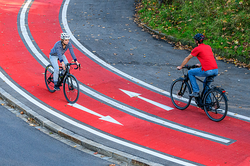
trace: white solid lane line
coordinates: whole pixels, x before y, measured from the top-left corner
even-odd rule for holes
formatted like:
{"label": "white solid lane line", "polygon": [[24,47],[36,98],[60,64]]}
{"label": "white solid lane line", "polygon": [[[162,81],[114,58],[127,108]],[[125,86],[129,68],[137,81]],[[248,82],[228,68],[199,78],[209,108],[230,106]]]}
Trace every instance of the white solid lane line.
{"label": "white solid lane line", "polygon": [[[178,159],[153,151],[139,146],[123,141],[100,132],[78,123],[54,111],[42,104],[37,101],[23,91],[14,84],[5,76],[0,71],[0,76],[2,80],[4,80],[7,84],[24,97],[32,103],[36,105],[47,112],[64,121],[75,126],[91,133],[98,136],[111,141],[130,148],[149,154],[163,159],[169,161],[182,165],[192,166],[196,165],[179,159]],[[20,26],[25,26],[25,15],[29,6],[31,2],[31,0],[29,0],[25,2],[25,4],[22,9],[20,19],[22,18],[23,20],[19,22],[23,24]],[[26,28],[24,28],[26,36],[29,37]],[[47,63],[43,61],[42,61],[45,65]],[[29,46],[30,43],[27,42]]]}
{"label": "white solid lane line", "polygon": [[[62,115],[57,113],[44,105],[40,103],[30,96],[23,91],[15,85],[6,77],[0,72],[0,76],[7,84],[24,97],[32,103],[36,105],[47,112],[67,122],[68,123],[87,131],[94,134],[109,140],[128,147],[156,156],[169,161],[184,165],[195,165],[175,158],[174,157],[170,157],[142,147],[134,145],[124,141],[117,139],[105,134],[101,133],[83,125],[75,122],[72,120]],[[25,14],[29,5],[31,2],[31,0],[27,0],[22,10],[20,18],[22,20],[20,21],[21,25],[22,33],[27,37],[28,37],[27,29],[25,27]],[[33,44],[32,50],[35,55],[39,55],[40,54],[36,49]],[[30,47],[31,42],[32,44],[31,40],[26,40],[27,38],[26,38],[25,40]],[[46,64],[46,61],[41,61],[45,64]],[[41,58],[41,57],[42,56],[38,57]]]}
{"label": "white solid lane line", "polygon": [[98,136],[104,138],[108,140],[122,145],[139,151],[158,157],[169,161],[183,165],[194,166],[194,164],[189,163],[185,161],[180,160],[173,157],[170,157],[154,151],[126,142],[115,138],[97,131],[88,127],[78,123],[56,112],[52,110],[46,106],[42,104],[30,96],[14,84],[5,76],[0,71],[0,78],[14,90],[17,92],[25,98],[30,102],[34,104],[42,109],[48,113],[68,123],[86,131]]}
{"label": "white solid lane line", "polygon": [[[119,74],[135,83],[140,84],[159,93],[169,96],[170,96],[170,93],[164,90],[157,87],[151,85],[147,83],[129,75],[119,70],[108,64],[96,56],[90,51],[86,48],[75,38],[70,29],[68,25],[66,13],[67,13],[67,9],[68,5],[70,2],[70,0],[66,0],[66,1],[64,4],[62,14],[62,20],[65,30],[70,36],[72,41],[84,52],[92,58],[104,66],[113,71]],[[230,112],[228,112],[228,116],[229,114],[230,116],[244,120],[250,121],[250,117]],[[189,100],[184,98],[181,100],[185,101]],[[190,102],[193,104],[195,104],[194,100]],[[177,98],[177,96],[175,95],[173,96]]]}
{"label": "white solid lane line", "polygon": [[[184,132],[189,133],[193,135],[199,136],[220,142],[226,143],[230,143],[231,141],[232,140],[225,139],[208,134],[194,130],[175,124],[166,121],[153,117],[147,115],[120,104],[102,96],[82,86],[80,86],[81,89],[91,95],[97,97],[97,98],[115,106],[121,109],[131,113],[149,120],[165,126],[170,127],[174,129],[180,130]],[[134,81],[139,82],[143,85],[147,84],[148,83],[143,82],[132,77],[122,72],[108,64],[102,60],[100,59],[87,49],[76,39],[70,30],[67,21],[67,9],[68,5],[70,2],[70,0],[66,0],[63,7],[62,12],[62,21],[66,31],[70,36],[72,41],[87,54],[100,63],[104,65],[110,69]],[[153,86],[148,84],[150,87],[154,87]]]}
{"label": "white solid lane line", "polygon": [[[26,10],[22,10],[20,17],[20,30],[21,28],[22,35],[24,39],[29,46],[29,47],[34,54],[40,59],[43,64],[47,66],[50,63],[44,58],[43,57],[35,47],[28,34],[28,33],[25,22],[25,18]],[[23,8],[27,9],[30,4],[32,1],[33,0],[28,0],[23,7]]]}
{"label": "white solid lane line", "polygon": [[[193,129],[167,121],[148,115],[131,108],[125,105],[123,105],[115,101],[101,95],[80,84],[80,89],[84,92],[96,98],[99,100],[103,101],[121,110],[123,110],[132,114],[148,120],[166,127],[196,136],[211,140],[219,143],[226,144],[230,144],[234,142],[234,140],[232,140],[216,136],[209,133],[202,132],[198,130]],[[22,12],[20,19],[24,19],[19,22],[24,24],[20,26],[25,26],[25,14],[27,11],[27,7],[30,5],[25,5],[22,10],[26,12]],[[42,56],[37,56],[37,54],[33,54],[43,62],[44,62],[48,63],[46,59]],[[68,4],[66,0],[63,8],[63,12],[61,13],[66,13],[65,4]],[[26,41],[29,47],[33,45],[29,42],[32,40],[27,40],[29,41]],[[32,2],[30,1],[32,0],[28,1],[27,0],[27,4]],[[62,17],[66,19],[66,14]],[[29,34],[27,32],[23,33],[28,35]],[[37,52],[41,55],[37,50],[34,52],[38,53]],[[23,39],[29,38],[29,36],[25,36],[27,37]],[[75,39],[73,35],[71,39]],[[27,31],[27,28],[23,29]],[[36,47],[33,48],[36,49]]]}

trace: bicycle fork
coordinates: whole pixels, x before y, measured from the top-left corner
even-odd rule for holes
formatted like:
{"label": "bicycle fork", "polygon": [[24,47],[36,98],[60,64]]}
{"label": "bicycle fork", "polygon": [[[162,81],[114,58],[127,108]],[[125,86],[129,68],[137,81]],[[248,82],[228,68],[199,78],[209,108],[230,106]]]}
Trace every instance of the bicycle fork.
{"label": "bicycle fork", "polygon": [[179,91],[177,94],[177,96],[181,96],[182,97],[185,92],[186,88],[186,84],[183,82]]}

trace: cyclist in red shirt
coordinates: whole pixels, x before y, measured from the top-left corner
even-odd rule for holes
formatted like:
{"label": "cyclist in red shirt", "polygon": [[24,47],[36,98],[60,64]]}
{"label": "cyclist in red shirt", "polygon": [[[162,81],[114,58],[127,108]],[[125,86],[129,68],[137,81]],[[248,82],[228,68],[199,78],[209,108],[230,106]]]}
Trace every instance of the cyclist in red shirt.
{"label": "cyclist in red shirt", "polygon": [[[191,86],[192,84],[193,93],[189,95],[192,97],[198,97],[199,95],[199,87],[196,81],[196,80],[195,76],[204,77],[213,76],[217,76],[218,74],[218,67],[212,51],[212,49],[209,45],[205,45],[203,42],[203,41],[205,38],[203,34],[197,33],[193,38],[195,39],[195,43],[198,45],[192,51],[184,60],[181,65],[177,67],[178,70],[182,69],[182,67],[186,65],[191,58],[196,57],[197,57],[200,62],[201,63],[196,65],[200,67],[201,68],[195,68],[188,71],[188,76],[190,80]],[[204,81],[205,83],[206,79],[206,77]]]}

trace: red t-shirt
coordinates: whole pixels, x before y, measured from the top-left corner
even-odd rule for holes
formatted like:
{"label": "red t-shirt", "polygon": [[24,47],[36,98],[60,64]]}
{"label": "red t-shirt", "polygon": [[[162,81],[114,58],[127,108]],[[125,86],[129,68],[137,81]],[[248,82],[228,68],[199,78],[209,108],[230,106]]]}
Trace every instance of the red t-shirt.
{"label": "red t-shirt", "polygon": [[211,48],[209,45],[205,45],[203,42],[202,44],[198,44],[200,45],[196,47],[192,50],[191,55],[195,56],[196,57],[197,57],[201,64],[202,68],[202,70],[206,71],[208,70],[217,69],[218,67]]}

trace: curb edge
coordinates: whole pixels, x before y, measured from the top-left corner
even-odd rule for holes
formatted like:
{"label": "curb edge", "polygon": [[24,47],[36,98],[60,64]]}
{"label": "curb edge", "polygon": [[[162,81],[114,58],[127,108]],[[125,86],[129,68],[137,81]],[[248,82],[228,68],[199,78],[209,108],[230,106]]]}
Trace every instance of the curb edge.
{"label": "curb edge", "polygon": [[110,157],[117,160],[125,162],[132,166],[163,166],[163,165],[149,161],[145,159],[138,157],[132,155],[112,148],[105,146],[101,144],[88,139],[77,134],[56,124],[55,123],[40,115],[24,104],[22,103],[0,87],[0,97],[9,104],[13,106],[20,111],[22,111],[29,117],[34,119],[37,123],[51,131],[56,133],[60,136],[72,141],[80,145],[89,150],[97,152],[100,154]]}

